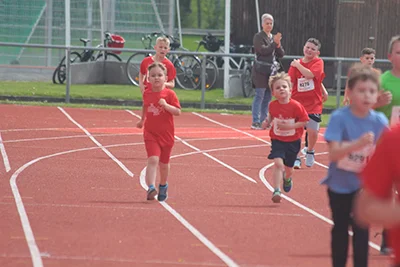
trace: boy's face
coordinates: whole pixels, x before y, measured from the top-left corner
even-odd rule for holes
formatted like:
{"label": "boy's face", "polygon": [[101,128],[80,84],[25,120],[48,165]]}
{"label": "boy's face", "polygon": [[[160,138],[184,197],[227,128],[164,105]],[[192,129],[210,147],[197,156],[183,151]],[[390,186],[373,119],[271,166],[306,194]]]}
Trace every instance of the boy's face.
{"label": "boy's face", "polygon": [[271,86],[273,87],[272,94],[277,100],[284,100],[290,98],[291,93],[291,89],[287,81],[285,80],[278,80]]}
{"label": "boy's face", "polygon": [[313,43],[309,42],[307,42],[304,47],[303,50],[304,56],[308,59],[312,59],[318,56],[320,53],[318,46]]}
{"label": "boy's face", "polygon": [[391,62],[394,69],[400,70],[400,41],[397,41],[393,43],[392,50],[390,54],[388,56],[389,61]]}
{"label": "boy's face", "polygon": [[157,42],[155,46],[154,47],[154,48],[156,52],[156,54],[164,56],[168,55],[167,54],[170,50],[170,48],[167,43],[163,41],[158,41],[160,42]]}
{"label": "boy's face", "polygon": [[357,81],[352,89],[349,89],[349,96],[351,103],[355,107],[359,110],[361,110],[365,111],[371,109],[376,102],[377,102],[378,94],[378,85],[372,81],[370,80],[366,80],[364,81],[360,80],[358,81]]}
{"label": "boy's face", "polygon": [[360,57],[360,60],[362,64],[366,65],[373,66],[373,65],[375,61],[375,54],[364,54],[364,55]]}

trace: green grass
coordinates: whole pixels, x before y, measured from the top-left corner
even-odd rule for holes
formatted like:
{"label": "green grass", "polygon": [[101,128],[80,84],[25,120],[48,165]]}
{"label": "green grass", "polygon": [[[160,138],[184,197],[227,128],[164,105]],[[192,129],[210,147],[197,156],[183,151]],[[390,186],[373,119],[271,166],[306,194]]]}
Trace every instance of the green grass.
{"label": "green grass", "polygon": [[[104,99],[140,100],[141,100],[141,95],[138,87],[127,85],[108,85],[104,84],[98,85],[77,85],[73,84],[70,89],[70,95],[71,99],[77,98]],[[0,95],[5,96],[33,96],[50,97],[65,98],[66,90],[65,85],[59,85],[48,82],[28,82],[6,81],[0,81]],[[205,93],[205,103],[212,103],[235,104],[244,105],[251,105],[253,99],[240,97],[230,98],[224,98],[223,89],[213,89]],[[192,90],[174,89],[181,102],[201,102],[201,90]],[[330,96],[324,106],[328,108],[335,108],[336,104],[336,96]]]}

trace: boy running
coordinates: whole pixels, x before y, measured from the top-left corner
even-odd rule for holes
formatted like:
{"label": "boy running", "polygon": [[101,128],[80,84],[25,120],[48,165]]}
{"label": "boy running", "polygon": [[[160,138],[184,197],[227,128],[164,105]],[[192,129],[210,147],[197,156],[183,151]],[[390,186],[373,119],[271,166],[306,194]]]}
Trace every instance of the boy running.
{"label": "boy running", "polygon": [[155,187],[157,169],[158,165],[160,169],[160,180],[158,196],[158,201],[165,201],[167,198],[167,193],[168,185],[167,180],[170,168],[169,162],[171,153],[174,143],[174,121],[173,116],[178,116],[181,112],[179,101],[174,91],[166,89],[165,85],[167,69],[164,65],[158,62],[154,62],[148,68],[148,79],[152,89],[144,91],[143,97],[142,118],[137,124],[138,129],[144,127],[144,140],[148,158],[146,172],[146,182],[148,186],[147,196],[147,200],[153,200],[157,194]]}
{"label": "boy running", "polygon": [[165,65],[167,72],[166,74],[168,78],[164,86],[171,89],[175,87],[176,70],[174,66],[170,60],[166,56],[170,49],[170,40],[166,37],[159,37],[156,39],[156,43],[154,47],[155,51],[155,55],[144,58],[140,66],[139,81],[139,85],[142,95],[146,89],[149,89],[148,86],[149,85],[148,80],[148,67],[154,62],[159,62]]}
{"label": "boy running", "polygon": [[349,241],[348,228],[351,224],[354,233],[353,240],[353,258],[354,266],[361,267],[367,267],[369,231],[359,226],[353,221],[352,214],[354,197],[360,188],[360,181],[357,176],[362,170],[373,151],[376,143],[382,132],[387,129],[388,119],[380,112],[376,112],[372,108],[377,102],[379,86],[379,74],[369,67],[358,63],[351,68],[348,80],[348,94],[350,101],[350,105],[336,110],[331,115],[325,134],[325,138],[328,145],[330,162],[327,177],[321,182],[328,187],[329,203],[334,224],[331,233],[331,251],[333,267],[345,267],[348,254],[348,245]]}
{"label": "boy running", "polygon": [[276,99],[269,104],[269,111],[267,119],[263,123],[263,128],[267,128],[272,124],[270,131],[271,143],[271,151],[267,159],[274,159],[273,180],[274,190],[272,200],[275,203],[279,203],[281,199],[280,182],[283,178],[283,188],[285,192],[289,192],[292,187],[292,176],[294,163],[301,146],[301,138],[303,134],[304,128],[309,119],[306,111],[300,103],[291,99],[291,80],[288,74],[284,73],[279,73],[269,78],[269,87],[272,91],[272,94]]}
{"label": "boy running", "polygon": [[[306,153],[306,166],[309,167],[313,166],[315,160],[314,157],[314,147],[318,139],[319,125],[321,121],[321,117],[323,106],[323,100],[322,91],[323,93],[322,83],[325,77],[324,68],[324,63],[322,59],[318,57],[320,53],[321,44],[316,38],[311,38],[307,40],[303,49],[304,57],[299,60],[293,60],[289,69],[288,74],[290,75],[293,86],[292,94],[292,98],[302,104],[307,112],[310,119],[306,126],[307,131],[308,147]],[[300,168],[301,162],[299,156],[295,163],[295,168]]]}

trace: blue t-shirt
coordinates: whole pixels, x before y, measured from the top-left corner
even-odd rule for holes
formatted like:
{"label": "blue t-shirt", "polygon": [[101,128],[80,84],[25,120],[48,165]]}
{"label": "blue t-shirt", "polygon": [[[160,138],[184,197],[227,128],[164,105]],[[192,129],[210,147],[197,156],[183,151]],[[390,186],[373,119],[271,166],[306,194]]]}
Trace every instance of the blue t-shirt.
{"label": "blue t-shirt", "polygon": [[[371,110],[367,116],[363,118],[355,117],[351,111],[349,106],[335,110],[331,116],[324,137],[327,142],[336,141],[334,142],[353,141],[357,139],[367,132],[373,132],[375,136],[375,143],[389,123],[385,115],[381,112]],[[361,183],[356,172],[348,171],[338,167],[338,162],[330,162],[328,173],[321,183],[327,185],[331,191],[338,193],[345,194],[351,193],[356,191],[360,188]]]}

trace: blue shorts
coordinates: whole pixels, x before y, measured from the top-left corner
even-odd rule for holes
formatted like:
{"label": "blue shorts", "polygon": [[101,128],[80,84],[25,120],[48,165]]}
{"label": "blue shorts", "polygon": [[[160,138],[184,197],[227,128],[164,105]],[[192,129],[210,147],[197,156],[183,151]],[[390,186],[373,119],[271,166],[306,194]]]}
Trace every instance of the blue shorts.
{"label": "blue shorts", "polygon": [[300,150],[301,146],[301,139],[299,139],[295,141],[289,142],[285,142],[278,140],[271,139],[271,151],[268,157],[268,159],[282,158],[285,166],[291,168],[294,166],[294,163]]}

